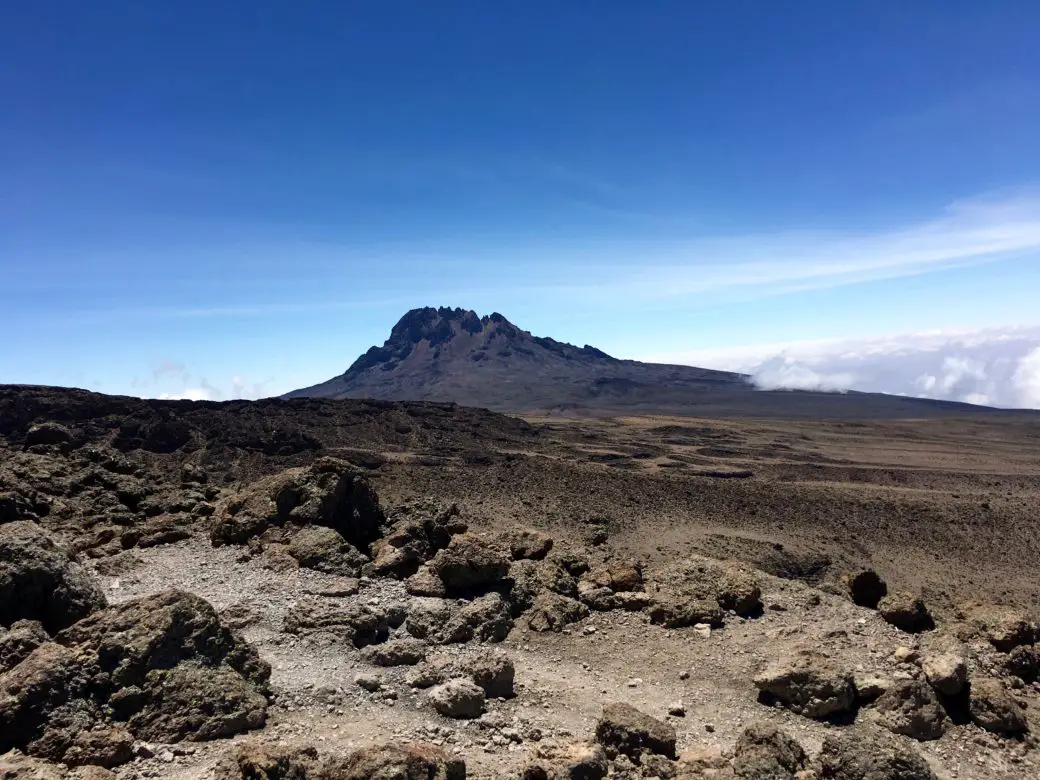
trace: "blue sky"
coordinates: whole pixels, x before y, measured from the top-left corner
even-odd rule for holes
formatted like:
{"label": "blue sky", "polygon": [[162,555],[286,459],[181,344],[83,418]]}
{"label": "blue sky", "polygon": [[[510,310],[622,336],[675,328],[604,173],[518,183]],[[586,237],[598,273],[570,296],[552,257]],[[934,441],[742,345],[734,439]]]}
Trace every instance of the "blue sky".
{"label": "blue sky", "polygon": [[[0,346],[0,381],[79,385],[110,392],[223,397],[277,393],[338,374],[412,306],[448,305],[500,312],[537,334],[598,346],[619,356],[706,363],[752,370],[798,345],[885,339],[912,353],[922,332],[1016,334],[1022,349],[999,360],[1024,361],[1040,343],[1027,328],[1040,325],[1040,5],[1024,2],[594,2],[356,2],[234,3],[38,0],[6,8],[0,34],[0,267],[9,337]],[[1009,405],[1030,401],[1025,393],[998,397]]]}

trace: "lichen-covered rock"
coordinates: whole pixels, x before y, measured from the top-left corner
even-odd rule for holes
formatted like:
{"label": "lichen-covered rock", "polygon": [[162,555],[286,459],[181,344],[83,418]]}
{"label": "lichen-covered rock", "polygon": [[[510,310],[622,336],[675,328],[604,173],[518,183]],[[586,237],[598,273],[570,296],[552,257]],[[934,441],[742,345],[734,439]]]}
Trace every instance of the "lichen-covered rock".
{"label": "lichen-covered rock", "polygon": [[596,740],[607,749],[637,759],[645,752],[662,755],[672,759],[676,758],[676,734],[674,728],[668,724],[644,713],[628,704],[616,703],[606,706],[596,728]]}
{"label": "lichen-covered rock", "polygon": [[733,770],[738,777],[750,780],[790,780],[795,773],[805,768],[807,761],[806,753],[799,744],[788,735],[774,725],[766,723],[754,723],[745,730],[738,739],[734,749]]}
{"label": "lichen-covered rock", "polygon": [[220,621],[214,609],[201,598],[179,591],[170,591],[101,610],[65,629],[0,677],[0,752],[14,747],[48,759],[70,763],[87,760],[86,756],[107,756],[113,761],[127,756],[109,728],[115,720],[135,738],[164,742],[211,739],[261,727],[266,719],[269,667]]}
{"label": "lichen-covered rock", "polygon": [[935,740],[942,736],[946,721],[946,716],[942,706],[931,687],[923,681],[915,680],[897,681],[874,703],[874,715],[878,723],[891,731],[920,741]]}
{"label": "lichen-covered rock", "polygon": [[855,689],[852,675],[811,654],[802,654],[777,662],[755,677],[754,683],[763,695],[804,716],[817,719],[826,719],[852,711],[855,705]]}
{"label": "lichen-covered rock", "polygon": [[821,751],[814,763],[818,776],[826,780],[937,780],[925,759],[891,734],[879,731],[867,731],[857,727],[825,738]]}
{"label": "lichen-covered rock", "polygon": [[77,563],[36,524],[28,521],[16,521],[0,525],[0,626],[8,626],[20,620],[36,620],[52,634],[104,607],[106,601],[97,579],[86,569]]}
{"label": "lichen-covered rock", "polygon": [[361,549],[365,549],[380,536],[385,519],[375,492],[362,474],[347,462],[329,457],[319,457],[308,467],[294,468],[254,482],[238,493],[221,501],[213,514],[210,536],[214,545],[243,544],[272,527],[317,525],[334,529],[348,542]]}
{"label": "lichen-covered rock", "polygon": [[1009,693],[1000,680],[989,678],[973,679],[970,688],[970,717],[975,724],[988,731],[998,734],[1010,736],[1025,733],[1028,729],[1028,722],[1023,711]]}

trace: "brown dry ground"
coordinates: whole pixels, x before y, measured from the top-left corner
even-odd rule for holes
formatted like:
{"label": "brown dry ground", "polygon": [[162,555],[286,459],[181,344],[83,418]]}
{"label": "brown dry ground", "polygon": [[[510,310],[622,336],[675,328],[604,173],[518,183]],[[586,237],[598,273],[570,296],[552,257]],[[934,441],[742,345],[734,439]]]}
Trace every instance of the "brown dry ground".
{"label": "brown dry ground", "polygon": [[597,516],[609,522],[611,544],[618,552],[660,562],[688,552],[743,560],[779,574],[793,562],[803,564],[807,577],[830,561],[830,566],[818,572],[820,579],[859,565],[872,565],[897,589],[921,589],[939,612],[963,600],[1031,607],[1040,603],[1040,421],[1027,417],[986,417],[969,419],[834,422],[709,420],[655,417],[571,420],[528,418],[540,434],[529,441],[490,442],[486,450],[439,457],[426,453],[386,452],[388,463],[372,473],[382,495],[393,501],[428,494],[450,497],[492,527],[531,524],[567,535],[582,535],[584,521]]}

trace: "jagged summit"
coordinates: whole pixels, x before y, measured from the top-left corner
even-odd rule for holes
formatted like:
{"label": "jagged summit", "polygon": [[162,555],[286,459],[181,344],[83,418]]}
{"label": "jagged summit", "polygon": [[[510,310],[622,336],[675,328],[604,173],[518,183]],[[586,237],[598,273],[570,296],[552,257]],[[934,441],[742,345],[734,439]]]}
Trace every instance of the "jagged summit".
{"label": "jagged summit", "polygon": [[618,359],[590,345],[581,347],[530,334],[498,312],[483,316],[467,308],[414,308],[401,317],[382,346],[373,346],[353,362],[345,372],[325,382],[291,392],[285,397],[363,398],[449,402],[507,412],[565,412],[569,414],[672,414],[706,416],[832,417],[925,416],[966,409],[960,405],[870,394],[835,394],[804,392],[758,392],[742,374],[685,366],[654,364]]}
{"label": "jagged summit", "polygon": [[493,357],[508,359],[518,354],[522,358],[536,358],[535,347],[540,348],[568,359],[615,360],[604,352],[588,345],[579,348],[547,338],[535,337],[514,325],[500,313],[481,316],[471,310],[446,307],[426,307],[409,310],[394,326],[382,347],[372,347],[354,362],[341,377],[346,380],[376,366],[388,372],[410,357],[420,345],[431,352],[431,359],[439,359],[447,348],[457,341],[459,350],[467,352],[470,360],[478,362]]}

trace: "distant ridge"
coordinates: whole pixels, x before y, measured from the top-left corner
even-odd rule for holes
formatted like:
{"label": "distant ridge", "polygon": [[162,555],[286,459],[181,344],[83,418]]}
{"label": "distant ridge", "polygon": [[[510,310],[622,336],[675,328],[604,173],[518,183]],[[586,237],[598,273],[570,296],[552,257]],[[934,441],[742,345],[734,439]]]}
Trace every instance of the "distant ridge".
{"label": "distant ridge", "polygon": [[396,323],[384,345],[371,347],[342,374],[316,385],[291,392],[283,397],[360,398],[443,401],[507,412],[550,413],[573,415],[636,414],[671,414],[705,416],[750,416],[798,418],[896,418],[965,415],[996,411],[972,405],[875,394],[756,390],[746,375],[695,367],[647,363],[618,359],[590,345],[581,347],[529,334],[498,313],[482,316],[465,308],[427,307],[410,310]]}

